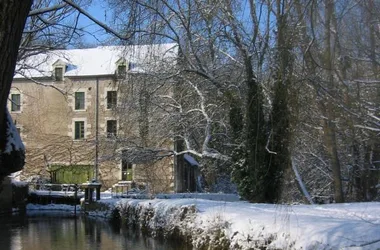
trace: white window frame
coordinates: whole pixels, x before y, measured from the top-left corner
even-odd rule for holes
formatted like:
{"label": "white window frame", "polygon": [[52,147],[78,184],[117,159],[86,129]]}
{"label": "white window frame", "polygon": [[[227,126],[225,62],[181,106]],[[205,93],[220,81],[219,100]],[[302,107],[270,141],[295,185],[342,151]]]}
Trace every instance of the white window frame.
{"label": "white window frame", "polygon": [[[76,111],[86,111],[87,106],[87,102],[86,98],[87,96],[87,92],[85,90],[79,89],[81,90],[78,90],[74,92],[73,103],[73,110]],[[76,109],[76,93],[84,93],[84,100],[83,100],[84,102],[83,109]]]}
{"label": "white window frame", "polygon": [[[83,118],[74,118],[72,121],[72,137],[74,141],[81,141],[87,139],[88,135],[87,126],[87,119]],[[83,138],[76,139],[75,137],[76,131],[75,132],[76,127],[75,126],[76,122],[84,122],[84,125]]]}

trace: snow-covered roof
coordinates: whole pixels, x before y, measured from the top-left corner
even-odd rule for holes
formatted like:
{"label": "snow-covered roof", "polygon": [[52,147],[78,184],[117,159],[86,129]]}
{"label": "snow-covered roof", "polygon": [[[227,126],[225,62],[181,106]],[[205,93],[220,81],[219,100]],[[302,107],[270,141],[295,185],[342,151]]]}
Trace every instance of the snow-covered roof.
{"label": "snow-covered roof", "polygon": [[15,78],[31,78],[52,77],[55,66],[65,64],[66,68],[65,76],[89,76],[110,75],[114,74],[121,59],[128,64],[133,65],[129,70],[133,72],[143,72],[155,69],[161,65],[163,60],[168,63],[173,64],[177,55],[177,46],[172,42],[167,44],[140,45],[122,46],[105,46],[93,48],[81,49],[59,50],[53,50],[43,54],[39,54],[31,56],[17,64]]}
{"label": "snow-covered roof", "polygon": [[184,154],[184,160],[190,164],[190,166],[199,166],[199,163],[191,156],[187,154]]}

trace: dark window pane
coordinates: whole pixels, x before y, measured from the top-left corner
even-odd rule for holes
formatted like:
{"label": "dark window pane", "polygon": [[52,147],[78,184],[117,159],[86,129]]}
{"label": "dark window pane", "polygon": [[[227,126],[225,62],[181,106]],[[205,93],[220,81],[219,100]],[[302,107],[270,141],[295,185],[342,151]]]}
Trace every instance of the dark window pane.
{"label": "dark window pane", "polygon": [[77,139],[84,139],[84,121],[76,121],[75,124],[75,133],[74,138]]}
{"label": "dark window pane", "polygon": [[57,67],[59,68],[55,68],[55,80],[58,81],[62,81],[63,79],[63,68]]}
{"label": "dark window pane", "polygon": [[132,181],[133,179],[133,167],[132,163],[128,162],[124,160],[122,160],[122,173],[121,179],[125,181]]}
{"label": "dark window pane", "polygon": [[107,94],[107,109],[111,109],[116,107],[117,103],[117,92],[115,91],[108,91]]}
{"label": "dark window pane", "polygon": [[111,138],[116,136],[117,130],[117,124],[116,120],[108,120],[107,123],[107,138]]}
{"label": "dark window pane", "polygon": [[11,97],[11,111],[20,111],[20,94],[12,94]]}
{"label": "dark window pane", "polygon": [[81,110],[85,109],[85,93],[83,92],[75,92],[75,110]]}

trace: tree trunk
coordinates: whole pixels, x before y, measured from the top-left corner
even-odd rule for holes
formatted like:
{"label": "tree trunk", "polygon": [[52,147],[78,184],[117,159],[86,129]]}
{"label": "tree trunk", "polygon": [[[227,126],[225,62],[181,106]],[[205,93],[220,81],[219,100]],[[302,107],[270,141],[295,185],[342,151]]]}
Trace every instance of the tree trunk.
{"label": "tree trunk", "polygon": [[291,39],[292,35],[290,30],[287,15],[285,13],[288,7],[285,1],[277,0],[277,43],[277,68],[275,73],[274,94],[270,125],[271,129],[270,141],[271,141],[269,150],[274,151],[270,155],[269,167],[270,171],[267,177],[267,182],[271,183],[270,190],[267,194],[267,198],[273,202],[284,201],[290,201],[292,197],[288,197],[292,177],[290,154],[290,114],[288,100],[288,89],[291,82],[293,60],[290,52],[292,48]]}
{"label": "tree trunk", "polygon": [[[22,36],[22,34],[25,24],[32,2],[32,0],[24,0],[20,1],[16,0],[1,0],[0,3],[0,69],[0,152],[4,152],[7,138],[7,121],[6,109],[7,101],[13,77],[20,43]],[[0,153],[0,173],[3,175],[9,174],[18,170],[22,167],[24,160],[16,160],[20,157],[22,157],[23,153],[12,152],[11,154],[6,154]]]}
{"label": "tree trunk", "polygon": [[[366,165],[364,170],[367,177],[365,180],[367,189],[366,187],[365,198],[367,200],[372,200],[377,197],[378,190],[375,185],[379,183],[380,159],[380,142],[377,133],[370,133],[371,136],[369,141],[369,145],[367,148],[368,152],[366,152]],[[376,21],[374,2],[373,0],[368,0],[369,20],[370,55],[373,77],[375,79],[377,79],[379,73],[378,68],[376,45],[376,41],[378,36],[377,27],[378,23]],[[380,103],[380,89],[378,86],[376,96],[375,103]],[[378,108],[375,116],[380,117],[380,112]]]}
{"label": "tree trunk", "polygon": [[324,133],[324,141],[330,161],[333,175],[334,187],[334,197],[336,202],[339,203],[344,202],[342,183],[341,178],[341,168],[338,153],[336,139],[335,113],[333,100],[331,98],[336,95],[337,88],[334,77],[334,67],[336,36],[332,33],[337,29],[334,26],[335,22],[335,9],[334,0],[325,0],[325,53],[324,58],[327,83],[327,89],[329,92],[325,99],[326,104],[320,102],[320,107],[322,107],[322,112],[324,116],[323,123],[322,122]]}
{"label": "tree trunk", "polygon": [[266,126],[264,118],[263,105],[262,88],[257,79],[253,71],[251,60],[252,59],[246,56],[245,67],[246,67],[248,95],[247,94],[246,119],[247,124],[246,131],[246,146],[248,174],[250,179],[244,188],[246,190],[245,198],[255,202],[272,202],[272,200],[267,200],[268,187],[270,183],[266,182],[266,176],[268,173],[268,166],[266,160],[267,155],[265,150],[266,140],[267,139]]}

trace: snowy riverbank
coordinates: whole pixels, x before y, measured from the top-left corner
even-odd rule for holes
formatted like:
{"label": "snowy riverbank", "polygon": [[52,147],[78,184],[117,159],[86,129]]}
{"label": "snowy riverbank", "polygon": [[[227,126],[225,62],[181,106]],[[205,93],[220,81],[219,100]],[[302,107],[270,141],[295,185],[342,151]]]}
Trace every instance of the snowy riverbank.
{"label": "snowy riverbank", "polygon": [[[230,248],[239,247],[246,249],[257,247],[263,245],[271,248],[312,249],[340,249],[344,248],[375,249],[380,249],[380,203],[354,203],[319,205],[290,205],[252,204],[245,202],[230,202],[212,201],[200,199],[179,199],[129,200],[125,199],[117,201],[104,199],[102,202],[115,205],[122,214],[128,215],[128,211],[138,211],[140,216],[140,222],[154,231],[169,231],[175,228],[185,235],[190,235],[193,246],[201,246],[211,239],[213,245],[228,243]],[[148,215],[150,221],[145,221]]]}
{"label": "snowy riverbank", "polygon": [[110,209],[88,213],[93,216],[110,217],[116,215],[110,211],[116,208],[126,224],[136,224],[154,234],[179,235],[190,241],[196,249],[207,246],[218,246],[222,249],[229,248],[248,249],[262,247],[285,249],[380,249],[380,203],[353,203],[321,205],[288,205],[254,204],[239,201],[235,202],[213,201],[201,199],[159,199],[147,200],[125,199],[115,199],[105,197],[100,201]]}

